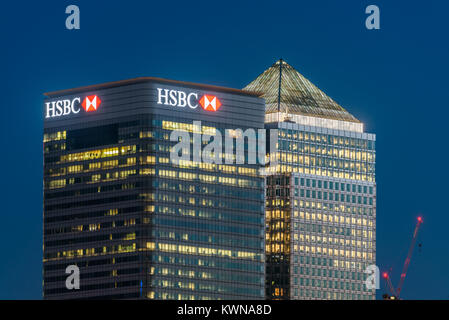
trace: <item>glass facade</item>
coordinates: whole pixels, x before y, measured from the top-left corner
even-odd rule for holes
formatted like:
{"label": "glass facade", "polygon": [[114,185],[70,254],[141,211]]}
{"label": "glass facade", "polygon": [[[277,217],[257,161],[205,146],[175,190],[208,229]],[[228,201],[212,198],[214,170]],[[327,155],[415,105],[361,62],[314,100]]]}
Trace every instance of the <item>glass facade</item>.
{"label": "glass facade", "polygon": [[[375,263],[376,237],[375,135],[363,132],[363,124],[336,103],[291,67],[281,61],[276,63],[242,91],[154,78],[142,78],[47,94],[45,106],[52,105],[58,117],[48,119],[49,111],[44,109],[44,219],[43,296],[47,299],[100,298],[148,299],[374,299],[376,292],[365,289],[366,267]],[[192,157],[174,164],[169,155],[180,139],[170,137],[175,130],[187,133],[193,143],[197,134],[210,137],[199,142],[202,150],[212,138],[225,137],[225,129],[277,129],[276,150],[268,150],[267,158],[273,163],[260,173],[259,165],[226,163],[230,156],[223,145],[223,163],[211,163]],[[79,111],[72,115],[57,114],[58,101],[80,100],[89,95],[97,95],[102,104],[92,112]],[[80,268],[81,286],[80,290],[67,290],[65,268],[73,263]],[[191,108],[191,94],[219,100],[218,109]],[[180,97],[179,102],[161,103],[161,92],[166,92]],[[247,139],[244,144],[245,152],[253,142]]]}
{"label": "glass facade", "polygon": [[[237,128],[263,128],[264,108],[263,100],[238,90],[181,83],[167,80],[161,83],[149,78],[125,84],[104,85],[95,90],[79,89],[80,95],[96,93],[103,100],[97,114],[80,112],[80,116],[44,122],[44,250],[43,265],[44,279],[43,294],[45,299],[99,298],[168,299],[264,299],[264,179],[258,174],[258,165],[214,164],[184,160],[175,165],[170,160],[170,151],[176,142],[169,139],[172,130],[213,135],[218,130]],[[177,109],[173,106],[157,105],[157,87],[196,92],[200,95],[211,92],[220,98],[223,105],[219,111],[212,113],[203,110]],[[81,286],[79,290],[68,290],[65,286],[66,266],[76,264],[80,269]],[[48,100],[55,99],[67,93],[49,94]],[[193,126],[193,120],[201,120],[201,127]]]}
{"label": "glass facade", "polygon": [[324,130],[317,134],[317,128],[306,128],[296,124],[286,123],[279,123],[279,145],[278,154],[279,162],[273,173],[267,177],[267,189],[266,218],[268,229],[266,237],[267,271],[267,297],[283,299],[374,299],[375,291],[365,289],[364,282],[367,276],[364,272],[367,266],[375,264],[375,243],[376,189],[374,173],[375,143],[372,135],[360,134],[359,138],[353,138],[333,130],[332,135]]}
{"label": "glass facade", "polygon": [[331,99],[293,68],[282,61],[278,61],[244,89],[261,93],[267,104],[265,128],[278,130],[276,150],[271,150],[268,156],[274,164],[266,168],[266,299],[333,299],[367,300],[375,298],[375,291],[366,289],[365,284],[366,275],[364,271],[370,265],[375,264],[376,250],[376,194],[375,171],[375,135],[363,132],[363,124]]}

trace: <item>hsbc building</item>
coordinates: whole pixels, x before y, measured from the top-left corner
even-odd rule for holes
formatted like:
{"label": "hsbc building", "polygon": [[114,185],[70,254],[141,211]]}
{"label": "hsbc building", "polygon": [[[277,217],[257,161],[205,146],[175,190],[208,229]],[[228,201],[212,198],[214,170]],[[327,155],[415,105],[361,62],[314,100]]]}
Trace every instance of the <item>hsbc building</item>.
{"label": "hsbc building", "polygon": [[[124,299],[264,299],[264,179],[258,174],[259,165],[215,164],[187,161],[175,165],[170,160],[170,151],[175,142],[170,140],[170,135],[174,130],[212,134],[227,129],[264,129],[265,101],[254,94],[235,89],[155,78],[137,78],[127,80],[46,93],[43,105],[44,133],[43,139],[44,165],[43,295],[45,299],[77,299],[81,298]],[[68,288],[66,268],[73,265],[79,268],[79,289]],[[194,121],[201,121],[201,127],[194,126]]]}

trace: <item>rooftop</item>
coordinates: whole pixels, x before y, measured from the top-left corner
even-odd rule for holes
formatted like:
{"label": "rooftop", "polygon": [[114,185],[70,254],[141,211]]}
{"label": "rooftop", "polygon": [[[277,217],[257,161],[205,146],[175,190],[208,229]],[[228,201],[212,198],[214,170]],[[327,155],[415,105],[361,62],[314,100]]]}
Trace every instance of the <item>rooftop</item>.
{"label": "rooftop", "polygon": [[244,91],[253,92],[265,99],[266,105],[266,114],[281,112],[291,115],[298,115],[359,123],[360,121],[338,104],[291,66],[281,59],[280,59],[260,75],[243,89]]}
{"label": "rooftop", "polygon": [[150,82],[155,82],[159,83],[190,87],[196,87],[202,89],[245,95],[254,96],[260,96],[260,94],[253,93],[249,90],[243,90],[225,87],[203,84],[173,80],[161,78],[153,77],[138,77],[136,78],[123,80],[92,85],[49,92],[44,93],[45,96],[50,98],[64,96],[64,95],[75,94],[84,92],[117,87],[139,83]]}

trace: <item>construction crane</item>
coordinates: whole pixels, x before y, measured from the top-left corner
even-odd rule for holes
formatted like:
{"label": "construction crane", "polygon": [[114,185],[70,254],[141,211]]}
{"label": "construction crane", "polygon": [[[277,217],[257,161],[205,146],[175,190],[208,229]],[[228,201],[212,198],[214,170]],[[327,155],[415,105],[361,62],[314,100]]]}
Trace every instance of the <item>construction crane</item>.
{"label": "construction crane", "polygon": [[395,299],[400,299],[401,292],[407,272],[411,259],[414,247],[416,242],[419,229],[423,221],[422,217],[420,215],[417,219],[417,223],[414,231],[412,241],[409,248],[407,257],[404,264],[401,275],[398,287],[395,289],[391,282],[390,276],[391,268],[389,272],[384,272],[382,275],[386,282],[391,295],[385,294],[383,296],[384,299],[394,300]]}

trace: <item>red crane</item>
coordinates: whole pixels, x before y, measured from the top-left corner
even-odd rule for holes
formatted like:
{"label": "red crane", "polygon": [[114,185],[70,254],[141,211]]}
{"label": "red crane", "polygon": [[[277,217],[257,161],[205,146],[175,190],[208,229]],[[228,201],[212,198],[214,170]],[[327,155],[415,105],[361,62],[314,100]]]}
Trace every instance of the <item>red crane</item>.
{"label": "red crane", "polygon": [[[400,299],[401,290],[404,282],[411,259],[414,247],[416,242],[419,229],[423,221],[422,217],[420,215],[417,219],[417,223],[414,231],[412,241],[409,248],[407,257],[404,264],[402,271],[400,280],[397,289],[395,290],[391,282],[390,277],[388,272],[383,272],[383,277],[386,281],[391,295],[392,296],[384,295],[384,298],[389,299]],[[390,271],[391,274],[391,268]]]}

